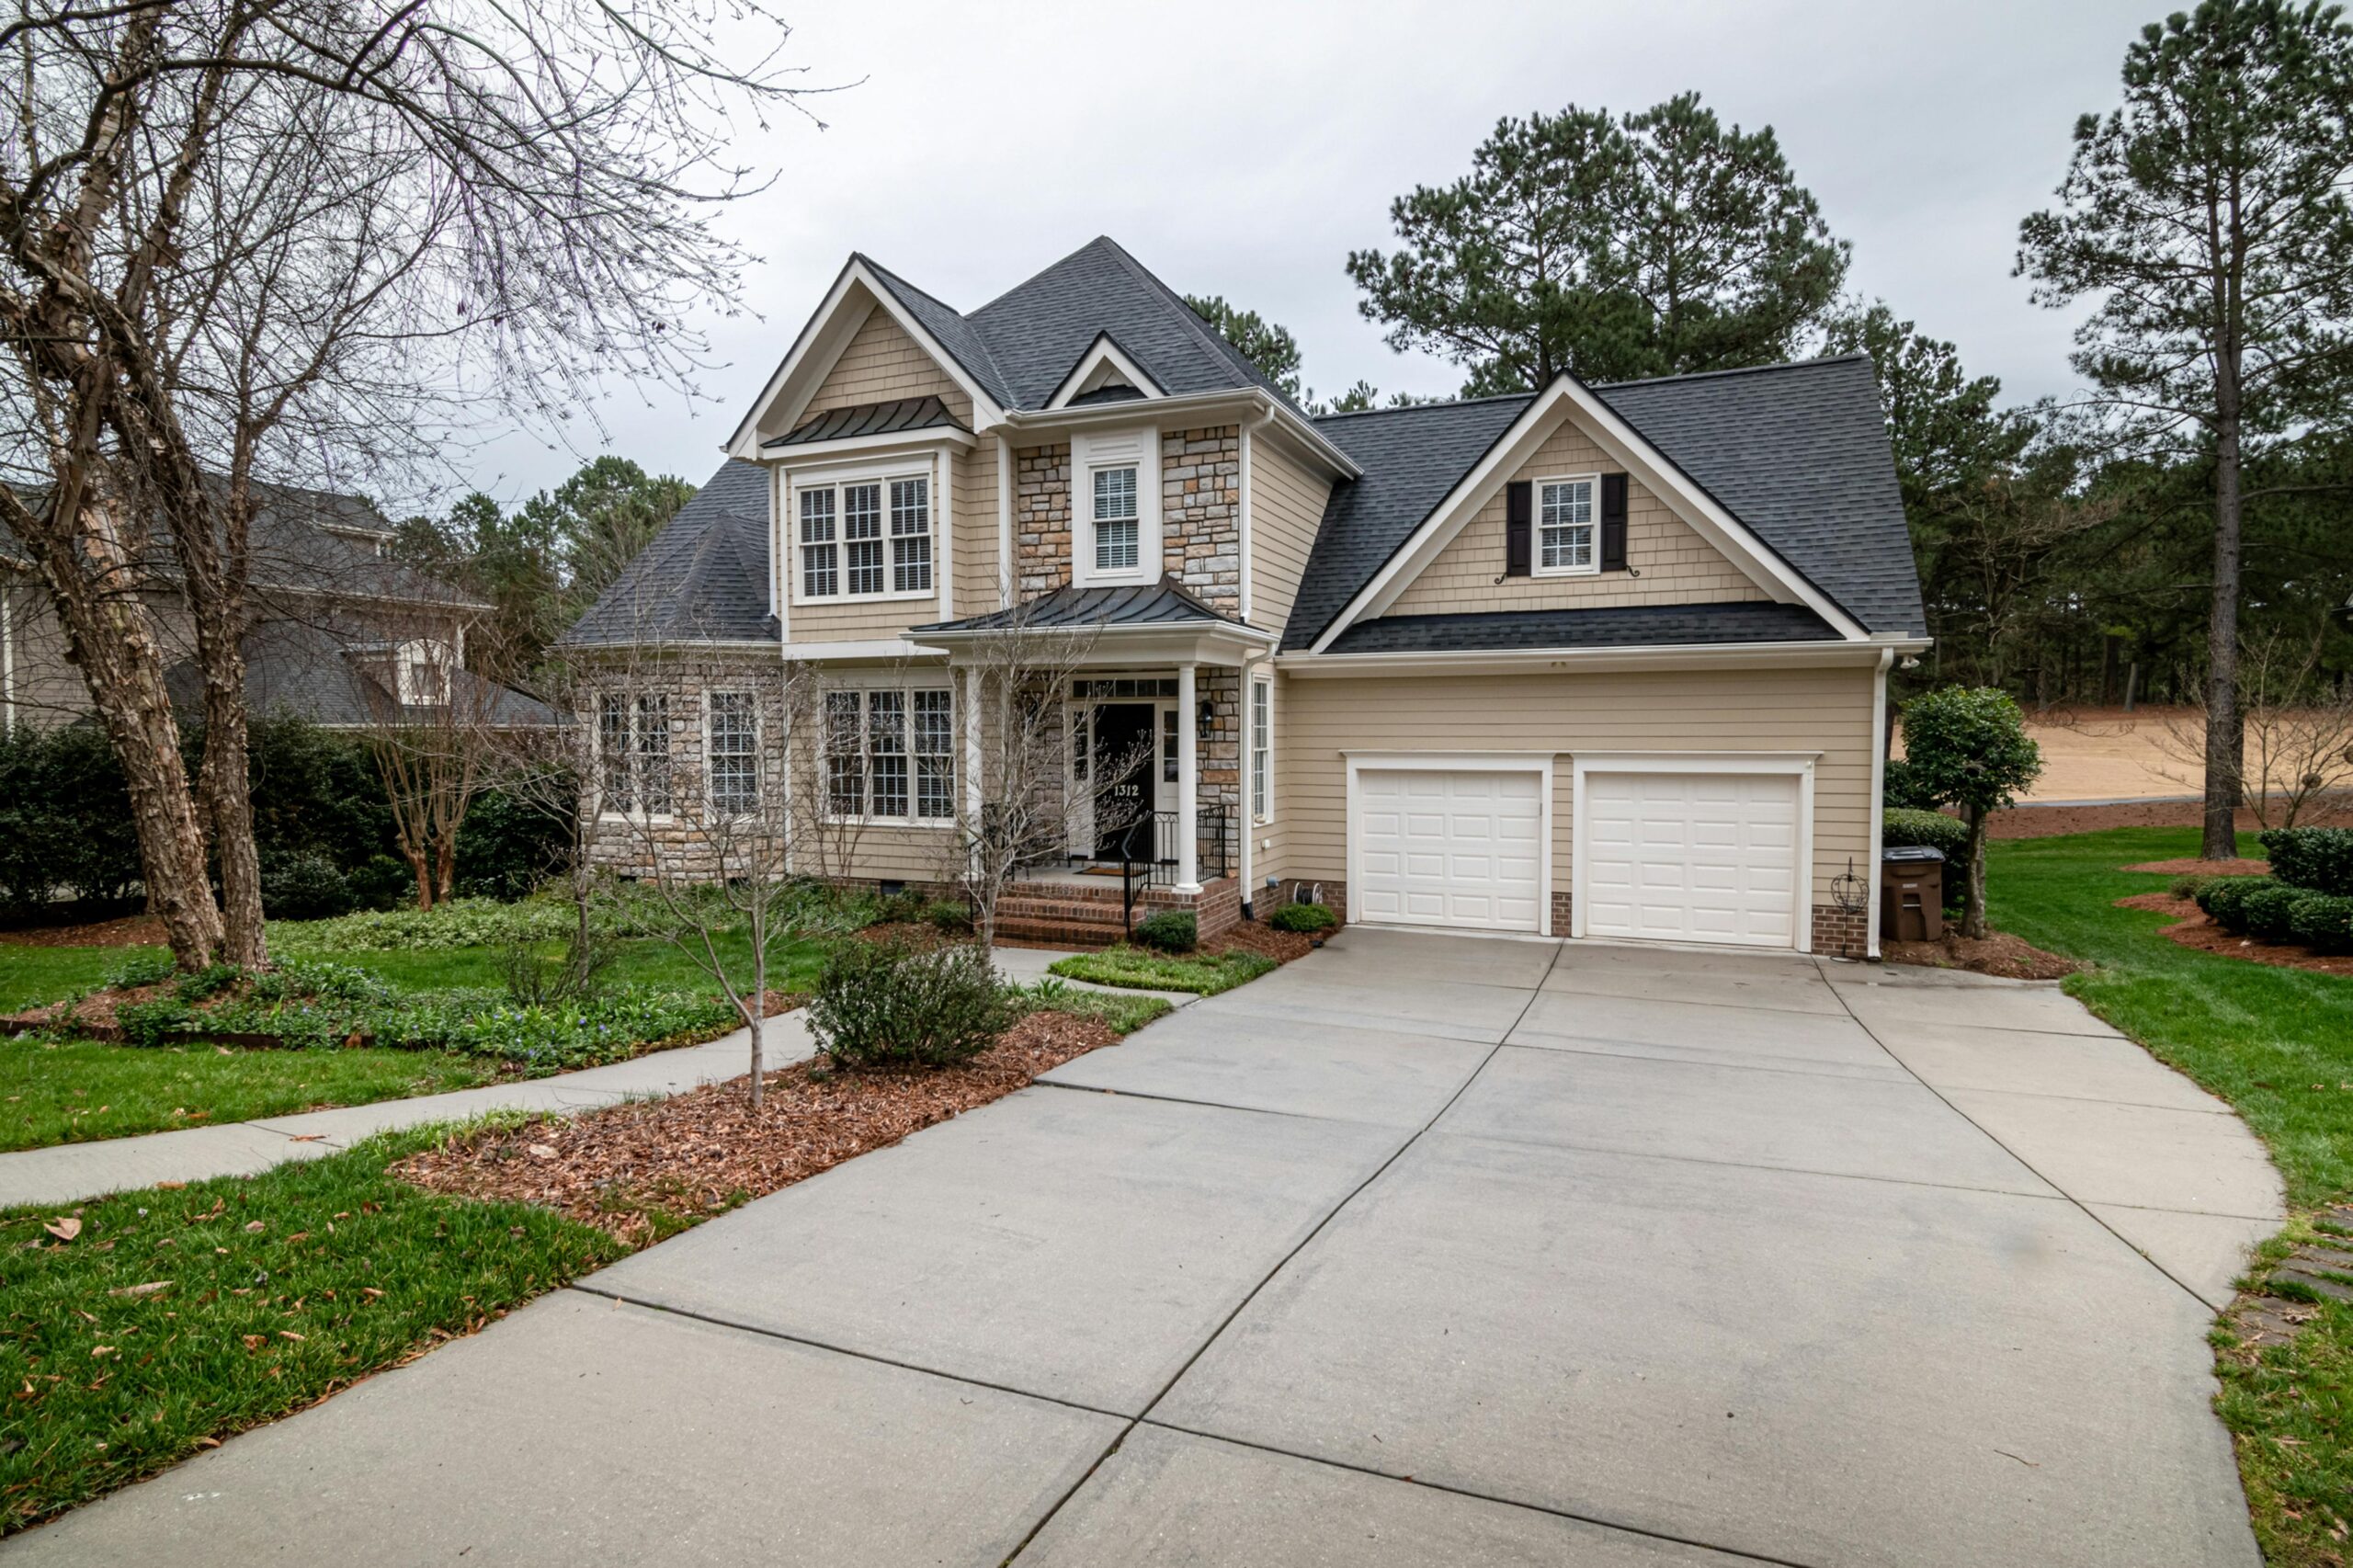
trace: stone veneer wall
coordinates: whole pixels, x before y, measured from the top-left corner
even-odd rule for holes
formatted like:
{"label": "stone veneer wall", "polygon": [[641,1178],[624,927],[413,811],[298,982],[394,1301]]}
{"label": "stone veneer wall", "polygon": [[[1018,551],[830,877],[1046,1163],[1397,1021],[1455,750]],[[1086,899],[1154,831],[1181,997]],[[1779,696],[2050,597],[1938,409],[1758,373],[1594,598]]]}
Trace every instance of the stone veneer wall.
{"label": "stone veneer wall", "polygon": [[1238,426],[1227,426],[1162,432],[1162,540],[1164,570],[1209,604],[1226,614],[1240,615],[1240,446]]}
{"label": "stone veneer wall", "polygon": [[1072,577],[1071,449],[1068,443],[1055,444],[1016,450],[1014,528],[1018,590],[1025,598],[1040,596],[1068,585]]}
{"label": "stone veneer wall", "polygon": [[[1225,810],[1224,852],[1226,874],[1238,876],[1242,824],[1240,672],[1236,669],[1202,665],[1197,669],[1197,700],[1210,703],[1213,725],[1208,738],[1197,740],[1197,770],[1199,780],[1199,806],[1204,812],[1214,806]],[[1203,821],[1201,837],[1204,879],[1211,874],[1209,829]],[[1198,714],[1180,715],[1180,722],[1197,722]]]}
{"label": "stone veneer wall", "polygon": [[785,682],[782,665],[773,653],[715,653],[649,658],[598,680],[593,673],[575,717],[592,737],[597,734],[599,699],[608,691],[667,696],[674,810],[670,815],[642,824],[600,817],[590,854],[597,867],[629,878],[654,875],[657,859],[674,872],[706,881],[717,876],[720,843],[701,815],[708,694],[714,691],[748,690],[758,697],[759,730],[757,747],[762,808],[781,817],[787,797]]}

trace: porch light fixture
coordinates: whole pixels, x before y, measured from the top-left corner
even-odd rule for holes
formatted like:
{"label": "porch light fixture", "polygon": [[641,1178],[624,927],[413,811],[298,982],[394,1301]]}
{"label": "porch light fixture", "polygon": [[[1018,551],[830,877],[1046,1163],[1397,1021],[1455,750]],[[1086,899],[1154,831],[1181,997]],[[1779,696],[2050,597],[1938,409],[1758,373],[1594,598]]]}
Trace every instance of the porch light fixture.
{"label": "porch light fixture", "polygon": [[1197,715],[1197,738],[1205,743],[1211,738],[1214,727],[1214,704],[1208,699],[1199,700]]}

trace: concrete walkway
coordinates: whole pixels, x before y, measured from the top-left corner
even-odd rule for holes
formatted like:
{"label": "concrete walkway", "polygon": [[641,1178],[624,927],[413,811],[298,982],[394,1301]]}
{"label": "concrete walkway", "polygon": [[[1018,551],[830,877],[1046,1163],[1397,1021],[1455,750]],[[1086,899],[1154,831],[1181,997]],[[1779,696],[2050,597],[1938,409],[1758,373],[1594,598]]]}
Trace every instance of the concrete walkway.
{"label": "concrete walkway", "polygon": [[[287,1161],[317,1157],[381,1131],[470,1119],[500,1109],[572,1113],[629,1099],[661,1096],[743,1075],[748,1065],[748,1030],[739,1030],[715,1040],[597,1068],[438,1095],[0,1154],[0,1208],[61,1203],[156,1184],[257,1173]],[[812,1054],[805,1019],[797,1012],[768,1019],[763,1049],[770,1070]],[[1008,978],[1024,983],[1040,977],[1068,950],[998,949],[997,968]],[[1199,999],[1188,994],[1150,992],[1179,1007]],[[1110,990],[1073,981],[1080,989]]]}
{"label": "concrete walkway", "polygon": [[2237,1120],[2052,989],[1763,957],[1357,931],[1276,975],[1189,1008],[1023,1091],[784,1190],[541,1300],[498,1324],[0,1548],[5,1563],[699,1564],[1520,1564],[1960,1568],[2257,1564],[2203,1339],[2241,1245],[2279,1222],[2278,1180]]}

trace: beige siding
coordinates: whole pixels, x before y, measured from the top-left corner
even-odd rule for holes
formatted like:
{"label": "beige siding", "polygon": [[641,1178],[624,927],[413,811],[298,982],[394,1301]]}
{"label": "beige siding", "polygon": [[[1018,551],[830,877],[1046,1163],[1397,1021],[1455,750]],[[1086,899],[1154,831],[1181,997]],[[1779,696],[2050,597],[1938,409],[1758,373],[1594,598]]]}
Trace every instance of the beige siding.
{"label": "beige siding", "polygon": [[[1768,597],[1639,482],[1628,485],[1628,572],[1580,577],[1516,577],[1500,581],[1505,568],[1505,495],[1500,488],[1384,613],[1397,615],[1555,608],[1587,608],[1764,599]],[[1624,471],[1566,417],[1530,461],[1509,477],[1516,482]]]}
{"label": "beige siding", "polygon": [[[1279,673],[1274,673],[1272,740],[1271,820],[1250,824],[1253,850],[1251,886],[1245,890],[1246,897],[1264,903],[1266,881],[1271,877],[1280,881],[1288,879],[1293,817],[1287,794],[1288,726],[1290,702],[1302,685]],[[1249,764],[1247,753],[1249,729],[1245,704],[1243,733],[1245,750],[1243,763],[1244,800],[1246,810]],[[1267,666],[1261,665],[1257,673],[1267,674]],[[1263,916],[1267,905],[1256,911]]]}
{"label": "beige siding", "polygon": [[1813,903],[1827,903],[1829,881],[1854,861],[1860,875],[1868,870],[1873,672],[1865,668],[1627,672],[1589,675],[1286,680],[1278,697],[1279,812],[1286,820],[1280,876],[1340,881],[1347,875],[1344,750],[1555,752],[1553,891],[1569,892],[1574,850],[1571,759],[1575,752],[1816,752]]}
{"label": "beige siding", "polygon": [[929,395],[938,395],[957,420],[969,427],[972,421],[971,402],[947,370],[897,324],[886,311],[877,306],[857,332],[804,410],[803,418],[833,409]]}
{"label": "beige siding", "polygon": [[960,450],[955,459],[954,515],[956,573],[954,586],[956,614],[962,617],[1002,608],[997,567],[999,543],[998,449],[994,438],[984,437],[973,450]]}
{"label": "beige siding", "polygon": [[1330,481],[1307,467],[1285,444],[1256,434],[1252,438],[1250,494],[1252,598],[1251,624],[1280,632],[1288,619],[1331,491]]}

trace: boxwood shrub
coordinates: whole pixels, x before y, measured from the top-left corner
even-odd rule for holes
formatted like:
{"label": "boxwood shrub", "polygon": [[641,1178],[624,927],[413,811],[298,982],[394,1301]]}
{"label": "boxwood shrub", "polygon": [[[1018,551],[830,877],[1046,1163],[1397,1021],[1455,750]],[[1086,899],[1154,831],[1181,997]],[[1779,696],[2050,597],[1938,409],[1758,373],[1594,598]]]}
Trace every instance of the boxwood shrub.
{"label": "boxwood shrub", "polygon": [[2353,896],[2306,892],[2297,898],[2290,911],[2290,937],[2320,953],[2336,954],[2353,952]]}
{"label": "boxwood shrub", "polygon": [[2339,896],[2353,896],[2353,828],[2301,827],[2266,830],[2257,835],[2270,860],[2274,877],[2286,884],[2317,892]]}
{"label": "boxwood shrub", "polygon": [[2283,940],[2290,937],[2293,920],[2293,908],[2306,892],[2274,880],[2268,880],[2248,891],[2242,902],[2242,916],[2247,934],[2268,940]]}
{"label": "boxwood shrub", "polygon": [[1938,812],[1892,807],[1883,812],[1882,844],[1887,847],[1921,846],[1938,848],[1949,860],[1958,860],[1966,846],[1968,829],[1960,820]]}
{"label": "boxwood shrub", "polygon": [[1163,911],[1138,923],[1131,933],[1131,938],[1137,945],[1170,953],[1191,952],[1198,946],[1198,924],[1193,913],[1181,911]]}
{"label": "boxwood shrub", "polygon": [[1268,924],[1277,929],[1289,932],[1313,934],[1331,929],[1337,924],[1337,918],[1329,908],[1317,904],[1292,903],[1275,910],[1268,918]]}
{"label": "boxwood shrub", "polygon": [[2193,896],[2200,908],[2220,927],[2233,935],[2245,935],[2247,930],[2245,904],[2247,895],[2256,888],[2269,885],[2269,879],[2251,877],[2215,877],[2204,880]]}

